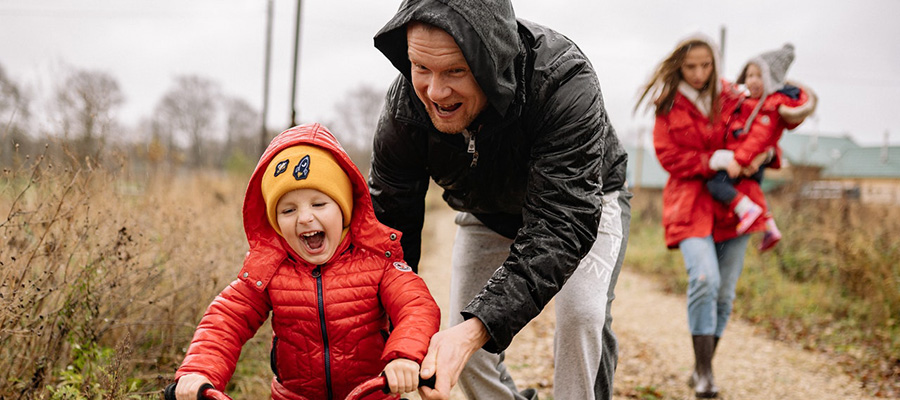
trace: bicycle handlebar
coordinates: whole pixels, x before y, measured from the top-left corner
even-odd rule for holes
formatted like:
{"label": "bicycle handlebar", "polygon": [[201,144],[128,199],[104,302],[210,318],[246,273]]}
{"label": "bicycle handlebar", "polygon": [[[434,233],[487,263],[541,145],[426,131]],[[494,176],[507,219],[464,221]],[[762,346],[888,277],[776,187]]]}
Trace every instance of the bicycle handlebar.
{"label": "bicycle handlebar", "polygon": [[[234,400],[224,393],[216,389],[210,384],[208,383],[201,386],[198,392],[197,397],[198,400]],[[176,383],[172,383],[167,386],[164,391],[164,396],[165,400],[177,400],[175,393]]]}
{"label": "bicycle handlebar", "polygon": [[[370,394],[380,391],[385,394],[390,393],[390,388],[386,378],[382,375],[380,375],[363,382],[350,392],[346,398],[346,400],[355,400],[360,399]],[[434,388],[435,378],[433,375],[430,379],[422,379],[420,378],[418,386],[421,387],[425,387]]]}
{"label": "bicycle handlebar", "polygon": [[[346,400],[355,400],[360,399],[370,394],[380,391],[386,394],[391,392],[386,377],[380,375],[363,382],[351,391],[346,398]],[[213,385],[207,383],[202,386],[198,392],[197,399],[200,400],[234,400],[224,393],[214,388]],[[165,400],[177,400],[175,394],[176,383],[172,383],[167,386],[164,391],[164,396]],[[425,387],[434,388],[435,378],[433,375],[430,379],[420,379],[418,386]]]}

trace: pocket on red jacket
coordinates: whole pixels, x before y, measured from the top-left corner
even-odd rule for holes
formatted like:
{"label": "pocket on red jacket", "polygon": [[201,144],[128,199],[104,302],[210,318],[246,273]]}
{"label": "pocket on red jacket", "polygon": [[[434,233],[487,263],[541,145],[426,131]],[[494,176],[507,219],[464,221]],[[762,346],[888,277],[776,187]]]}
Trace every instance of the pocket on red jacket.
{"label": "pocket on red jacket", "polygon": [[684,187],[684,185],[675,184],[666,186],[663,193],[663,212],[662,221],[664,226],[675,224],[685,224],[690,222],[692,211],[696,197],[695,191]]}

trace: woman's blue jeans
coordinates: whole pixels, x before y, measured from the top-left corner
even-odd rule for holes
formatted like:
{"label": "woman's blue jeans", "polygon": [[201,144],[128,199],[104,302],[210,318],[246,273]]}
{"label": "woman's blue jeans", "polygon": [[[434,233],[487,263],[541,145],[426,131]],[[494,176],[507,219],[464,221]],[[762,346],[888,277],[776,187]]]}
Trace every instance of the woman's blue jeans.
{"label": "woman's blue jeans", "polygon": [[732,239],[714,244],[712,236],[687,238],[678,244],[682,253],[689,279],[687,297],[688,319],[691,335],[714,335],[721,338],[731,313],[736,285],[743,269],[744,257],[750,235],[742,235]]}

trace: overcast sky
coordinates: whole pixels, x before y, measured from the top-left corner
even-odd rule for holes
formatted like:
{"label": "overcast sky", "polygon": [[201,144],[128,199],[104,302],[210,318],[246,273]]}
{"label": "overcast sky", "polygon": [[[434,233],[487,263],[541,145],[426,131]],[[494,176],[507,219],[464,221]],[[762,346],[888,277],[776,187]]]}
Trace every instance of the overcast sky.
{"label": "overcast sky", "polygon": [[[652,126],[652,117],[644,112],[632,116],[637,91],[663,56],[685,35],[699,31],[718,39],[722,26],[726,30],[724,75],[732,81],[748,58],[791,41],[796,47],[796,58],[787,75],[813,88],[821,97],[816,115],[798,130],[851,136],[863,145],[881,145],[888,131],[892,145],[900,142],[900,0],[847,1],[843,0],[680,1],[662,0],[512,0],[517,16],[549,26],[572,38],[590,58],[598,74],[612,122],[622,138],[632,143],[638,132]],[[53,80],[69,67],[106,71],[117,79],[127,100],[117,115],[122,122],[131,126],[149,114],[177,75],[196,74],[218,82],[226,94],[243,98],[258,109],[262,108],[267,0],[0,0],[0,64],[12,79],[35,96],[47,96],[58,82]],[[399,7],[399,0],[305,0],[302,5],[300,61],[297,107],[301,122],[335,120],[339,111],[334,105],[360,84],[383,90],[397,73],[372,44],[372,37]],[[297,0],[275,0],[272,51],[269,126],[276,130],[289,125],[294,26]]]}

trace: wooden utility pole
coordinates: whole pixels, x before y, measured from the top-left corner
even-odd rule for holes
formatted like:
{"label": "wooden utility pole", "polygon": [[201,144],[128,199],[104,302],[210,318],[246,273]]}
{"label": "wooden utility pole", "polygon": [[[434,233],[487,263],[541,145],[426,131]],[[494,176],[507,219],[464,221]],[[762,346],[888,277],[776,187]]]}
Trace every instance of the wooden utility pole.
{"label": "wooden utility pole", "polygon": [[726,28],[723,24],[720,28],[720,49],[721,55],[720,53],[721,61],[720,59],[722,65],[719,66],[720,73],[725,74],[725,56],[726,34]]}
{"label": "wooden utility pole", "polygon": [[301,26],[301,18],[302,0],[297,0],[297,7],[295,27],[295,36],[293,62],[291,101],[291,127],[296,126],[297,122],[297,114],[295,102],[298,83],[297,78],[300,40]]}
{"label": "wooden utility pole", "polygon": [[273,0],[268,0],[267,9],[266,38],[265,49],[264,72],[263,105],[262,103],[260,142],[259,153],[264,153],[268,143],[267,122],[268,104],[269,98],[271,50],[273,14]]}

